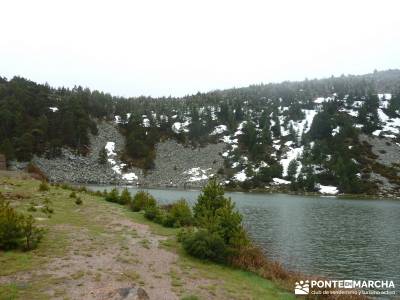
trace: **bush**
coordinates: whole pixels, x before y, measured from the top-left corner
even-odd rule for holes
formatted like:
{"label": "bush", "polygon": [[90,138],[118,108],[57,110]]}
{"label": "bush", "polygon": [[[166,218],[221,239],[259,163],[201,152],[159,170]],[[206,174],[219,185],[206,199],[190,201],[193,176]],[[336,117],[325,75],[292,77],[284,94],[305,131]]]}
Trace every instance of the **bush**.
{"label": "bush", "polygon": [[146,207],[144,215],[147,219],[154,221],[158,223],[162,223],[163,222],[163,218],[161,217],[162,213],[161,209],[156,205],[154,206],[152,206]]}
{"label": "bush", "polygon": [[135,195],[133,199],[130,204],[131,209],[136,212],[138,211],[145,210],[151,207],[153,207],[157,205],[156,200],[149,193],[142,191],[138,191]]}
{"label": "bush", "polygon": [[119,201],[119,194],[116,188],[115,188],[110,191],[110,192],[106,194],[105,199],[106,201],[114,203],[118,203]]}
{"label": "bush", "polygon": [[0,199],[0,249],[4,250],[8,250],[18,248],[22,248],[28,250],[33,249],[38,244],[41,239],[43,235],[43,230],[38,228],[34,224],[34,220],[32,216],[25,217],[23,214],[20,214],[6,202],[2,199]]}
{"label": "bush", "polygon": [[52,201],[47,198],[45,198],[43,202],[44,203],[44,207],[42,207],[41,211],[46,214],[50,217],[50,214],[54,213],[54,209],[51,207]]}
{"label": "bush", "polygon": [[226,246],[222,237],[216,233],[212,233],[205,229],[201,229],[194,233],[190,233],[183,237],[182,243],[183,247],[187,253],[191,255],[200,259],[207,259],[212,261],[221,262],[226,262],[227,252]]}
{"label": "bush", "polygon": [[39,186],[39,189],[37,190],[42,191],[49,191],[50,189],[50,188],[46,181],[42,181]]}
{"label": "bush", "polygon": [[27,210],[30,212],[36,212],[37,210],[35,206],[36,206],[35,202],[33,200],[32,202],[31,200],[30,205]]}
{"label": "bush", "polygon": [[23,236],[25,241],[24,249],[28,250],[36,248],[43,236],[43,230],[36,227],[34,223],[35,222],[34,218],[30,215],[26,217],[23,217],[23,221],[21,225],[22,233]]}
{"label": "bush", "polygon": [[219,262],[229,263],[239,254],[241,250],[251,245],[247,235],[242,225],[242,216],[236,211],[235,206],[231,199],[225,197],[223,187],[213,178],[203,189],[194,208],[194,219],[190,219],[188,213],[190,209],[184,200],[176,203],[174,209],[172,206],[165,222],[174,216],[178,217],[179,223],[183,220],[188,220],[187,225],[195,223],[199,229],[196,233],[192,230],[179,232],[178,240],[182,241],[183,247],[187,253],[201,259],[206,259]]}
{"label": "bush", "polygon": [[249,241],[242,225],[242,217],[239,212],[236,211],[235,206],[231,199],[225,197],[223,188],[217,183],[215,179],[212,179],[203,189],[194,208],[195,217],[195,221],[198,226],[206,229],[213,233],[214,232],[218,233],[223,239],[228,248],[238,248],[249,245]]}
{"label": "bush", "polygon": [[119,203],[125,205],[130,204],[132,200],[131,196],[127,188],[125,188],[122,192],[119,199]]}
{"label": "bush", "polygon": [[167,214],[163,223],[164,226],[171,227],[176,227],[189,226],[193,224],[193,219],[192,212],[188,204],[185,199],[181,199],[176,202],[172,204]]}
{"label": "bush", "polygon": [[83,202],[81,198],[79,196],[77,199],[76,197],[75,204],[77,205],[81,205]]}
{"label": "bush", "polygon": [[72,191],[69,196],[71,198],[76,198],[76,194],[75,191]]}

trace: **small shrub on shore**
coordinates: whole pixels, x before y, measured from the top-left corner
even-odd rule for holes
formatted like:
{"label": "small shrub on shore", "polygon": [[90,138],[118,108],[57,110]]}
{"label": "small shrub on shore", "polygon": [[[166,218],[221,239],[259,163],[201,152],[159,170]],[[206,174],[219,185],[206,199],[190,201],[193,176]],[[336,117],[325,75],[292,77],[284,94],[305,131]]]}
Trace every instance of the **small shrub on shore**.
{"label": "small shrub on shore", "polygon": [[145,209],[145,211],[144,216],[149,220],[154,221],[157,223],[162,224],[162,220],[163,218],[161,216],[162,212],[160,208],[156,205],[152,206],[150,206]]}
{"label": "small shrub on shore", "polygon": [[105,196],[105,200],[109,202],[116,203],[120,202],[119,201],[119,194],[117,189],[115,188],[113,189]]}
{"label": "small shrub on shore", "polygon": [[19,213],[4,200],[0,198],[0,249],[5,250],[9,250],[19,248],[26,250],[29,250],[35,248],[42,238],[43,234],[43,230],[35,226],[33,217],[31,215],[25,216]]}
{"label": "small shrub on shore", "polygon": [[50,188],[46,181],[42,181],[39,186],[38,190],[43,192],[45,191],[49,191],[50,189]]}
{"label": "small shrub on shore", "polygon": [[132,199],[130,194],[127,188],[125,188],[122,192],[119,198],[119,203],[123,205],[126,205],[131,203]]}
{"label": "small shrub on shore", "polygon": [[135,195],[130,204],[131,210],[137,212],[143,210],[145,210],[151,207],[157,206],[156,199],[148,193],[144,191],[140,191],[135,194]]}
{"label": "small shrub on shore", "polygon": [[77,205],[81,205],[83,202],[81,198],[79,197],[77,197],[75,201],[76,206]]}
{"label": "small shrub on shore", "polygon": [[76,192],[74,191],[72,191],[69,196],[71,198],[76,198]]}
{"label": "small shrub on shore", "polygon": [[176,227],[189,226],[193,225],[193,217],[192,212],[188,204],[185,199],[181,199],[171,205],[169,210],[167,213],[163,222],[163,225],[169,227]]}
{"label": "small shrub on shore", "polygon": [[183,247],[187,253],[191,255],[200,259],[205,259],[218,262],[225,262],[227,255],[227,248],[225,243],[221,236],[216,233],[212,233],[205,229],[201,229],[198,231],[183,237],[182,243]]}

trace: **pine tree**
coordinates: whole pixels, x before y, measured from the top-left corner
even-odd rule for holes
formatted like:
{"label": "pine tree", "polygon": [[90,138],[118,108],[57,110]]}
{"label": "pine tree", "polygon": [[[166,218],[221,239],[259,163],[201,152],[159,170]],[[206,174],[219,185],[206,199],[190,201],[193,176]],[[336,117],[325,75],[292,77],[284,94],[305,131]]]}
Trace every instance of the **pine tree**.
{"label": "pine tree", "polygon": [[107,152],[105,148],[101,148],[99,152],[98,159],[98,163],[102,165],[105,165],[107,162]]}
{"label": "pine tree", "polygon": [[297,173],[298,163],[296,159],[294,159],[289,162],[287,173],[287,179],[291,181],[291,182],[295,182],[296,181],[296,177]]}

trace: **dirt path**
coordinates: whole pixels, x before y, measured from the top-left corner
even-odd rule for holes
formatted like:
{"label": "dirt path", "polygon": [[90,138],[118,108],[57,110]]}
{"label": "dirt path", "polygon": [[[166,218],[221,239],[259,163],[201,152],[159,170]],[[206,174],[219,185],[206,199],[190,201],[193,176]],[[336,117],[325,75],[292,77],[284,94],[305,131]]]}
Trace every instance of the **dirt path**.
{"label": "dirt path", "polygon": [[[73,299],[109,299],[116,296],[117,289],[133,286],[143,286],[151,299],[178,299],[178,297],[172,290],[169,276],[159,272],[161,270],[166,271],[171,269],[177,261],[177,255],[159,247],[159,241],[166,238],[152,234],[146,225],[138,224],[128,220],[115,221],[109,224],[107,232],[102,234],[101,239],[90,238],[86,231],[75,228],[63,228],[69,231],[72,242],[67,255],[53,260],[40,273],[63,279],[62,286],[66,295]],[[49,291],[51,296],[57,299],[57,290]],[[114,239],[118,235],[118,241]]]}

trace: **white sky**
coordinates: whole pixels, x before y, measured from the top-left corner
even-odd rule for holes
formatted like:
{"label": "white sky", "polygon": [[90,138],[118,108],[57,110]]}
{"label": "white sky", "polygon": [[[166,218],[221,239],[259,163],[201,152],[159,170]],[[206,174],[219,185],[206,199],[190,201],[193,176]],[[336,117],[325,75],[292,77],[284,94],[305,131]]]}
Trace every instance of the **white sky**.
{"label": "white sky", "polygon": [[325,77],[332,75],[369,73],[376,69],[400,68],[400,1],[314,0],[237,1],[231,0],[159,0],[128,1],[48,0],[0,0],[0,76],[10,77],[20,75],[41,83],[47,82],[53,86],[69,86],[80,85],[122,96],[150,95],[155,96],[169,95],[178,96],[217,89],[246,86],[250,84]]}

